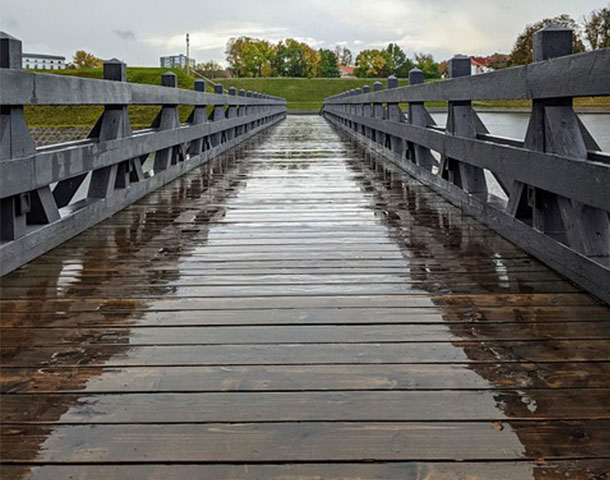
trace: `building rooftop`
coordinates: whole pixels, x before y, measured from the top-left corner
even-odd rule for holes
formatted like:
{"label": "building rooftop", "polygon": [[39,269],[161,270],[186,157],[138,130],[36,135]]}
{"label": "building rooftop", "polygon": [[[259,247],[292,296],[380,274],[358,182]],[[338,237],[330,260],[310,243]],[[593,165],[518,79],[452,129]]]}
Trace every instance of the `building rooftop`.
{"label": "building rooftop", "polygon": [[40,58],[59,59],[65,60],[64,56],[55,55],[51,55],[34,53],[22,53],[22,57]]}
{"label": "building rooftop", "polygon": [[355,67],[351,66],[341,65],[339,65],[339,69],[344,73],[349,75],[353,75],[354,73]]}

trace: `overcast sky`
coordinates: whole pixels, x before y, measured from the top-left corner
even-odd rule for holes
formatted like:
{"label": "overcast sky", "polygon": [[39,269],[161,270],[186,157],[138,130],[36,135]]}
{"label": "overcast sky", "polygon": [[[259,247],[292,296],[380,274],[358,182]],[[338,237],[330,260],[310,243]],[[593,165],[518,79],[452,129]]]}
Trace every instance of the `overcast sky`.
{"label": "overcast sky", "polygon": [[158,56],[185,52],[184,37],[187,31],[191,36],[191,55],[199,62],[212,59],[225,64],[224,49],[228,38],[243,35],[264,38],[273,41],[290,37],[305,41],[315,48],[330,48],[343,43],[354,52],[367,48],[380,48],[396,41],[411,57],[414,51],[432,53],[438,61],[458,53],[484,55],[496,52],[509,52],[516,37],[528,23],[567,12],[578,21],[592,10],[606,5],[607,1],[577,0],[263,0],[175,0],[167,1],[145,0],[0,0],[0,29],[22,40],[26,52],[58,54],[71,58],[76,49],[85,49],[102,58],[116,57],[132,65],[158,65]]}

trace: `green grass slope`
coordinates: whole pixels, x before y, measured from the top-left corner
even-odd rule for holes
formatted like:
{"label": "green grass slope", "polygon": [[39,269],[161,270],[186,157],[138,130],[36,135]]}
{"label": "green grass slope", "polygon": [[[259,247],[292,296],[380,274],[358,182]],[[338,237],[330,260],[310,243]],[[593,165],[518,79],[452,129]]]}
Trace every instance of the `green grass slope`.
{"label": "green grass slope", "polygon": [[[318,78],[312,79],[290,78],[238,78],[214,80],[227,88],[231,87],[264,93],[286,98],[288,110],[302,110],[319,111],[324,99],[347,90],[373,84],[377,79],[360,79],[354,78],[340,79]],[[61,106],[57,107],[37,106],[25,107],[26,120],[31,127],[67,127],[71,126],[92,127],[103,110],[103,106]],[[169,70],[164,68],[138,67],[127,67],[127,82],[160,85],[161,75]],[[129,106],[129,113],[133,128],[149,127],[159,110],[158,106]],[[474,101],[473,106],[481,108],[529,108],[532,103],[522,100],[504,100],[502,101]],[[608,110],[610,106],[610,98],[598,98],[576,98],[574,103],[576,107],[602,108]],[[87,78],[102,78],[102,69],[54,70],[52,74],[69,75]],[[174,69],[173,72],[177,75],[179,88],[193,89],[194,79],[181,70]],[[181,120],[185,121],[191,109],[187,106],[179,106]],[[447,103],[441,102],[425,103],[429,107],[444,107]],[[408,85],[407,79],[399,79],[399,86]],[[214,90],[208,85],[208,91]]]}
{"label": "green grass slope", "polygon": [[[177,69],[173,69],[149,67],[127,67],[127,82],[134,83],[160,85],[161,81],[161,74],[171,71],[177,75],[178,85],[179,88],[192,89],[194,84],[194,79],[188,75],[183,70]],[[74,76],[83,78],[102,79],[103,75],[102,68],[92,68],[88,69],[71,69],[48,71],[50,70],[35,70],[35,72],[48,74]]]}
{"label": "green grass slope", "polygon": [[[223,85],[227,88],[233,86],[238,89],[244,89],[286,98],[288,110],[320,110],[324,99],[347,90],[361,87],[368,85],[372,86],[376,79],[340,78],[315,78],[311,79],[295,78],[236,78],[234,79],[215,79],[214,81]],[[404,86],[408,84],[407,79],[399,79],[399,86]],[[381,82],[385,85],[385,81]]]}
{"label": "green grass slope", "polygon": [[[27,124],[32,127],[93,127],[103,110],[103,106],[29,106],[24,109]],[[175,69],[143,67],[127,67],[127,82],[134,83],[160,85],[162,74],[168,71],[174,72],[177,76],[178,88],[193,89],[194,79],[181,70]],[[131,124],[135,128],[144,128],[150,126],[159,110],[157,106],[128,106]],[[83,78],[102,79],[104,74],[101,68],[81,69],[57,70],[52,72],[53,75],[63,75],[74,76]],[[181,120],[185,121],[191,109],[186,106],[179,107]],[[38,73],[51,73],[47,70],[39,70]]]}

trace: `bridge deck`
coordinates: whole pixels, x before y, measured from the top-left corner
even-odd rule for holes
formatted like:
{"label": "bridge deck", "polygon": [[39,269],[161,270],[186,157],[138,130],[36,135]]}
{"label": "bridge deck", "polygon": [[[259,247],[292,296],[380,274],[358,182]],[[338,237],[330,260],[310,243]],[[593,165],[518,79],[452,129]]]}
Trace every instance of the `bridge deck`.
{"label": "bridge deck", "polygon": [[244,149],[181,178],[83,234],[2,279],[2,476],[47,479],[82,478],[346,479],[469,478],[601,478],[610,468],[610,310],[410,178],[382,168],[316,117],[292,117]]}

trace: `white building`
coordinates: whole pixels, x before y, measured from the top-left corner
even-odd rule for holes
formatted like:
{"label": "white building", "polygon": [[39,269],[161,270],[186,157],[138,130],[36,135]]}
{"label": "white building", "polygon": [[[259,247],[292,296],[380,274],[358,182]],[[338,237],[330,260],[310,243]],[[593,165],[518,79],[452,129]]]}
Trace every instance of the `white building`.
{"label": "white building", "polygon": [[[160,57],[160,66],[163,68],[181,68],[186,69],[187,61],[187,57],[182,54],[178,54],[180,55],[175,55]],[[195,63],[196,63],[194,58],[188,58],[189,64],[191,69],[195,67]]]}
{"label": "white building", "polygon": [[25,69],[41,69],[54,70],[65,69],[65,57],[61,56],[30,53],[22,53],[22,67]]}

